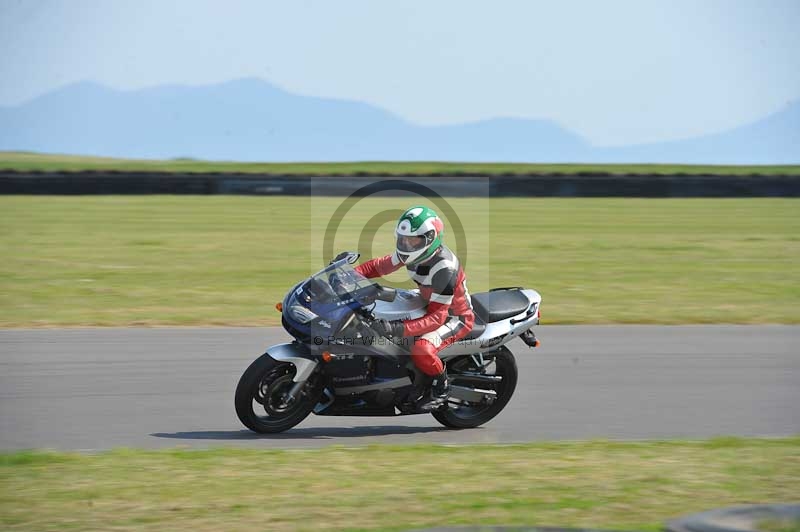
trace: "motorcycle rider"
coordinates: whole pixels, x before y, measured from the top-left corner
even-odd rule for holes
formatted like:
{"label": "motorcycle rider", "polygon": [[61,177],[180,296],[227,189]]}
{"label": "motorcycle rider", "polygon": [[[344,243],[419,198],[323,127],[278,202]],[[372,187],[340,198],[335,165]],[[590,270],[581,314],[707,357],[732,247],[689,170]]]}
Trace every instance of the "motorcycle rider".
{"label": "motorcycle rider", "polygon": [[474,325],[474,315],[464,272],[455,254],[442,243],[444,224],[433,209],[423,206],[414,206],[405,211],[399,219],[396,228],[396,249],[392,254],[370,260],[356,267],[356,271],[368,278],[385,276],[405,266],[411,279],[415,281],[427,305],[425,315],[416,319],[404,320],[377,320],[375,324],[379,332],[389,337],[413,337],[411,352],[412,360],[417,368],[430,379],[428,391],[418,405],[419,410],[428,411],[436,409],[446,404],[450,392],[446,369],[437,353],[469,333]]}

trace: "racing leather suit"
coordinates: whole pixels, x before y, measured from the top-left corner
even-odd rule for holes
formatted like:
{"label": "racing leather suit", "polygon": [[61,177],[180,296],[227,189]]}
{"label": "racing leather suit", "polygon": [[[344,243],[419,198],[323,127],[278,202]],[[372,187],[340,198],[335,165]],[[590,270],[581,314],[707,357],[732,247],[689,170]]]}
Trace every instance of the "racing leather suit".
{"label": "racing leather suit", "polygon": [[[403,321],[404,336],[415,339],[411,348],[411,357],[416,367],[423,373],[429,376],[435,376],[441,374],[444,368],[438,352],[469,333],[474,325],[474,317],[470,297],[466,285],[466,277],[457,258],[450,249],[442,245],[432,256],[418,264],[406,266],[409,276],[415,281],[423,298],[427,302],[426,314],[419,318]],[[368,278],[380,277],[396,271],[403,265],[395,253],[370,260],[356,267],[356,271]]]}

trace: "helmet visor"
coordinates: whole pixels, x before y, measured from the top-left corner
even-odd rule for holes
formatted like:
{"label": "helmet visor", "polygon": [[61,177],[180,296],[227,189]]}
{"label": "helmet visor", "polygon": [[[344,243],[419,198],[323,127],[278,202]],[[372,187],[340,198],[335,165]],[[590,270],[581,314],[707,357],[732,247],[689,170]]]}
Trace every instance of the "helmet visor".
{"label": "helmet visor", "polygon": [[425,248],[428,243],[427,238],[423,235],[417,236],[397,235],[397,249],[403,252],[414,252]]}

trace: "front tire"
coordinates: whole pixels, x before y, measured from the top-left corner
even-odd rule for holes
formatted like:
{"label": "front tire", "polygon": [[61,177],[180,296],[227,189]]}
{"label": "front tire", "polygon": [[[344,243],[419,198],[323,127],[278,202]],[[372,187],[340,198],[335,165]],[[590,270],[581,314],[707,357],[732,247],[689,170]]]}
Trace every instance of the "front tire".
{"label": "front tire", "polygon": [[[460,429],[477,427],[489,421],[499,414],[510,400],[516,387],[518,375],[517,365],[514,356],[506,346],[501,346],[490,353],[484,353],[484,357],[488,360],[493,359],[494,371],[486,373],[503,376],[503,380],[494,387],[498,397],[489,405],[475,405],[471,403],[455,404],[451,401],[446,410],[440,410],[432,413],[433,417],[440,423],[446,427]],[[448,365],[449,380],[457,380],[459,368],[470,371],[479,370],[471,356],[454,358]]]}
{"label": "front tire", "polygon": [[274,360],[269,354],[264,354],[252,363],[243,374],[239,381],[235,396],[235,405],[237,416],[246,427],[257,433],[277,433],[285,431],[295,426],[308,416],[317,402],[318,394],[313,392],[313,386],[309,382],[292,404],[285,401],[285,396],[294,384],[293,378],[297,370],[293,364]]}

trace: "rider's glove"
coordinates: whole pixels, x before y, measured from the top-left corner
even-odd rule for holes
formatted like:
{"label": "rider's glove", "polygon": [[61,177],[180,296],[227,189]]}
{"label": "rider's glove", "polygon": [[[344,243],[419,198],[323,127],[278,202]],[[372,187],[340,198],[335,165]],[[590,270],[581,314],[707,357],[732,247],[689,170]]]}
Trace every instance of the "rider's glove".
{"label": "rider's glove", "polygon": [[398,320],[391,320],[379,319],[374,322],[376,330],[382,334],[382,335],[392,337],[403,337],[404,327],[403,322]]}

